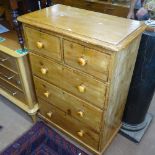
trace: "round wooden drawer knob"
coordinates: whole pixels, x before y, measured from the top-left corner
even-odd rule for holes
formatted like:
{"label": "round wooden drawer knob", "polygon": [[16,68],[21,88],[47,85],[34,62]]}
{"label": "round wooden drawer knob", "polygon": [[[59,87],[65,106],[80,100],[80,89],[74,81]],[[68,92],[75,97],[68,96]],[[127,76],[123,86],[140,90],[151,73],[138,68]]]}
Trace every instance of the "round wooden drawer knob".
{"label": "round wooden drawer knob", "polygon": [[78,136],[83,137],[84,135],[84,131],[83,130],[79,130],[81,131],[77,132]]}
{"label": "round wooden drawer knob", "polygon": [[46,74],[47,74],[48,69],[44,68],[41,68],[41,73],[45,75]]}
{"label": "round wooden drawer knob", "polygon": [[79,59],[78,57],[78,62],[81,66],[85,66],[87,62],[86,61],[84,58],[80,57]]}
{"label": "round wooden drawer knob", "polygon": [[80,85],[79,87],[78,85],[78,89],[80,93],[84,93],[86,91],[86,87],[84,85]]}
{"label": "round wooden drawer knob", "polygon": [[53,113],[52,112],[48,112],[47,115],[50,119],[51,118]]}
{"label": "round wooden drawer knob", "polygon": [[37,47],[37,48],[42,49],[44,46],[42,42],[38,42],[36,43]]}
{"label": "round wooden drawer knob", "polygon": [[44,94],[45,97],[48,98],[50,94],[47,90]]}
{"label": "round wooden drawer knob", "polygon": [[83,115],[85,114],[81,111],[78,111],[77,114],[81,117],[85,116]]}

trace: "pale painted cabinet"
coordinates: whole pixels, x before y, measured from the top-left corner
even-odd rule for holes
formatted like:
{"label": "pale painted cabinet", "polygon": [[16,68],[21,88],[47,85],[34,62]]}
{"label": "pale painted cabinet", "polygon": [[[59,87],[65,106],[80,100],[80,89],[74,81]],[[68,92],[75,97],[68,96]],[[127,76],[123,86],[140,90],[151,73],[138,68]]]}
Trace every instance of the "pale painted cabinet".
{"label": "pale painted cabinet", "polygon": [[34,90],[34,85],[32,80],[32,76],[28,59],[28,53],[21,54],[17,52],[20,48],[20,47],[17,41],[17,35],[14,31],[10,31],[0,35],[0,40],[1,38],[0,45],[0,94],[7,98],[8,99],[13,103],[26,112],[32,117],[33,121],[35,121],[36,114],[38,109],[38,104],[37,104],[35,95]]}

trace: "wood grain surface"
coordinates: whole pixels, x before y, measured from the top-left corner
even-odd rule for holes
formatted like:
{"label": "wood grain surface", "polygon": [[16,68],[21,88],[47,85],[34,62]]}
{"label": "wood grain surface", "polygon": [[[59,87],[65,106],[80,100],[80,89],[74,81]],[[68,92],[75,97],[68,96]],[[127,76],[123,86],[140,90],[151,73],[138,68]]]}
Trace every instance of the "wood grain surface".
{"label": "wood grain surface", "polygon": [[102,115],[103,111],[80,99],[76,97],[57,87],[36,77],[34,77],[34,79],[36,91],[38,98],[41,98],[49,103],[50,103],[63,111],[69,115],[81,121],[85,124],[86,124],[95,130],[99,132],[101,127]]}
{"label": "wood grain surface", "polygon": [[[23,27],[26,33],[28,27],[35,31],[32,37],[33,39],[30,38],[30,34],[25,33],[26,41],[31,49],[30,56],[29,56],[38,100],[40,107],[40,111],[39,116],[49,123],[56,127],[90,150],[94,154],[101,155],[110,144],[116,135],[121,125],[121,121],[127,96],[137,54],[142,32],[143,32],[146,26],[141,22],[89,11],[62,5],[54,5],[54,6],[32,13],[19,17],[19,20],[23,22]],[[48,34],[49,36],[45,35],[45,39],[53,36],[59,38],[59,44],[51,45],[51,49],[44,49],[44,53],[41,48],[37,50],[30,47],[37,45],[32,41],[38,39],[40,31],[42,33]],[[50,55],[55,47],[60,45],[60,50],[61,60]],[[38,48],[42,47],[39,41]],[[51,40],[47,39],[49,45]]]}
{"label": "wood grain surface", "polygon": [[18,73],[18,70],[16,58],[13,57],[5,53],[0,51],[0,63],[1,65],[6,67],[17,73]]}
{"label": "wood grain surface", "polygon": [[53,58],[57,60],[61,60],[60,45],[60,38],[56,37],[57,36],[50,35],[46,33],[39,31],[41,30],[37,30],[27,27],[25,29],[25,33],[27,41],[27,45],[29,49],[38,53],[38,54],[41,53],[46,56]]}
{"label": "wood grain surface", "polygon": [[[105,99],[106,95],[107,87],[103,82],[97,80],[92,77],[73,69],[69,68],[50,60],[31,53],[30,55],[30,59],[32,68],[33,74],[61,88],[91,103],[92,104],[98,106],[96,107],[104,108]],[[84,91],[83,92],[79,90],[79,87],[84,87]],[[42,72],[43,69],[48,71],[45,74],[43,73]]]}
{"label": "wood grain surface", "polygon": [[13,85],[19,89],[22,90],[22,85],[19,74],[15,73],[8,69],[0,65],[0,77]]}
{"label": "wood grain surface", "polygon": [[110,64],[110,60],[111,58],[109,54],[106,54],[81,45],[76,43],[65,40],[64,41],[64,59],[65,63],[69,65],[79,69],[85,72],[95,76],[98,78],[102,79],[104,81],[108,81]]}
{"label": "wood grain surface", "polygon": [[[95,131],[90,128],[83,123],[77,120],[76,120],[72,117],[68,115],[62,111],[44,101],[39,99],[40,114],[44,116],[49,120],[54,123],[63,128],[69,132],[74,136],[83,141],[87,144],[91,146],[96,149],[98,149],[99,141],[99,134]],[[48,116],[48,113],[51,112],[51,117]],[[82,132],[83,130],[83,134],[80,135],[79,132]]]}
{"label": "wood grain surface", "polygon": [[58,4],[48,8],[25,15],[22,16],[18,18],[18,20],[24,23],[30,24],[30,25],[56,32],[60,34],[66,35],[72,37],[77,38],[96,45],[96,44],[100,46],[105,48],[112,49],[115,51],[117,51],[126,46],[131,42],[133,38],[137,37],[138,34],[143,32],[146,27],[142,22],[137,21],[108,15],[94,12],[63,5]]}

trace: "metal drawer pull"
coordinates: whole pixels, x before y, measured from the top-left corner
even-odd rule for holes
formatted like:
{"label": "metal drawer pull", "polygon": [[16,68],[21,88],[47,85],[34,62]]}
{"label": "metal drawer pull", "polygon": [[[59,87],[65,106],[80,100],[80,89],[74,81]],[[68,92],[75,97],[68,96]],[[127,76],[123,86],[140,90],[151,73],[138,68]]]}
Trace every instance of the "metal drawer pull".
{"label": "metal drawer pull", "polygon": [[48,70],[47,68],[41,68],[41,72],[43,75],[47,74]]}
{"label": "metal drawer pull", "polygon": [[18,92],[13,92],[12,94],[14,97],[17,93]]}
{"label": "metal drawer pull", "polygon": [[17,80],[17,84],[21,85],[19,84],[21,84],[20,80]]}
{"label": "metal drawer pull", "polygon": [[37,48],[42,49],[44,47],[43,43],[38,41],[36,44],[37,46]]}
{"label": "metal drawer pull", "polygon": [[84,115],[84,112],[80,111],[78,111],[77,114],[81,117],[85,116]]}
{"label": "metal drawer pull", "polygon": [[13,75],[9,77],[6,78],[9,80],[13,78],[14,78],[15,75]]}
{"label": "metal drawer pull", "polygon": [[0,85],[0,87],[6,90],[8,91],[6,92],[8,92],[14,96],[19,92],[13,92],[8,89],[2,85]]}
{"label": "metal drawer pull", "polygon": [[80,57],[79,59],[78,57],[78,62],[81,66],[85,66],[87,63],[87,62],[84,58]]}
{"label": "metal drawer pull", "polygon": [[82,84],[83,85],[78,86],[78,89],[80,93],[84,93],[86,90],[86,86]]}
{"label": "metal drawer pull", "polygon": [[9,58],[9,57],[5,58],[0,58],[0,61],[3,62],[7,61]]}
{"label": "metal drawer pull", "polygon": [[47,90],[44,94],[45,97],[48,98],[50,94]]}
{"label": "metal drawer pull", "polygon": [[78,136],[83,137],[84,135],[84,131],[83,130],[79,130],[81,131],[77,132]]}
{"label": "metal drawer pull", "polygon": [[3,73],[0,72],[0,76],[1,75],[7,79],[8,80],[10,80],[15,77],[15,75],[9,76],[9,77]]}
{"label": "metal drawer pull", "polygon": [[47,115],[50,119],[52,117],[53,113],[51,111],[47,113]]}

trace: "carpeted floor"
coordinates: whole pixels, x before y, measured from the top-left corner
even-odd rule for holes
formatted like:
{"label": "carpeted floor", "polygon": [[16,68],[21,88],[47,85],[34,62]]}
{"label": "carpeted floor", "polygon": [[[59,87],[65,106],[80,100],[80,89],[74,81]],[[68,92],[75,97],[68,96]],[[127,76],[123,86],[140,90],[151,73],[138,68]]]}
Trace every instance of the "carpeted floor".
{"label": "carpeted floor", "polygon": [[[31,119],[27,114],[18,108],[9,101],[0,95],[0,126],[2,126],[2,128],[0,128],[0,151],[4,149],[4,148],[15,140],[26,131],[30,128],[31,128],[33,124],[32,125]],[[155,118],[154,118],[148,130],[142,140],[140,144],[136,144],[130,141],[122,136],[118,134],[112,143],[107,150],[104,155],[155,155],[155,133],[154,135],[155,127]],[[155,115],[155,95],[150,107],[149,112]]]}
{"label": "carpeted floor", "polygon": [[42,121],[37,121],[34,126],[23,135],[19,138],[10,146],[3,152],[2,151],[1,155],[19,155],[17,154],[24,155],[88,155],[80,149],[75,145],[74,145],[65,139],[56,132],[50,128],[47,124]]}

